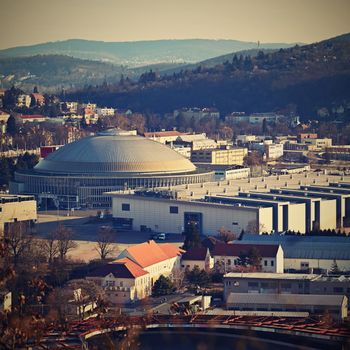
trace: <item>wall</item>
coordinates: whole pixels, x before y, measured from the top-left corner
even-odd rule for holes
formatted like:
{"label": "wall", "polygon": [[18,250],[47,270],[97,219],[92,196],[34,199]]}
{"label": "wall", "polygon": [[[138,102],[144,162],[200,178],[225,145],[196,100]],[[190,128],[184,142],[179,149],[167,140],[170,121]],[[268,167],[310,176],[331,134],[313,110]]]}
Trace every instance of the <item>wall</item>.
{"label": "wall", "polygon": [[[140,230],[140,226],[144,225],[156,232],[182,233],[184,229],[184,212],[195,212],[202,213],[203,226],[202,227],[202,233],[206,235],[216,234],[223,225],[227,229],[239,234],[243,229],[247,232],[247,226],[257,225],[263,227],[263,231],[271,232],[272,228],[272,208],[256,208],[238,207],[201,203],[149,198],[144,197],[115,195],[113,198],[113,217],[124,218],[133,218],[133,230]],[[126,203],[130,204],[130,211],[121,211],[122,203]],[[178,207],[178,214],[170,214],[170,206]]]}
{"label": "wall", "polygon": [[[301,262],[305,262],[309,263],[309,268],[315,268],[330,269],[333,263],[333,259],[315,259],[305,258],[301,259],[297,258],[285,258],[284,261],[284,269],[293,269],[300,270],[301,268]],[[336,261],[339,269],[342,270],[349,271],[350,269],[350,261],[348,260],[343,260],[337,259]]]}
{"label": "wall", "polygon": [[337,227],[337,222],[335,212],[336,214],[336,201],[335,199],[333,200],[321,200],[320,203],[320,228],[321,230],[326,229],[336,229]]}

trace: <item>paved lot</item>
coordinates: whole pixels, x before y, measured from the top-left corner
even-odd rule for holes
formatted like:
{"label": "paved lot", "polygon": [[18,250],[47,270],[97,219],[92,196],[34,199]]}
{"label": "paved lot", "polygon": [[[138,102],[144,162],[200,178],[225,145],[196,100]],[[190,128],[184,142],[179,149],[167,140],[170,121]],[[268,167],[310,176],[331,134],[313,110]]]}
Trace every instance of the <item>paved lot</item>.
{"label": "paved lot", "polygon": [[[66,217],[66,212],[48,211],[38,213],[38,220],[36,226],[36,236],[44,240],[50,233],[56,229],[59,224],[63,225],[71,229],[73,233],[73,238],[77,243],[77,248],[73,249],[68,255],[73,259],[87,261],[99,258],[98,253],[96,249],[97,233],[101,226],[112,226],[112,220],[98,220],[95,216],[97,211],[77,211]],[[114,246],[113,256],[117,256],[119,252],[131,245],[144,242],[151,238],[151,234],[146,232],[130,231],[115,229]],[[182,245],[183,237],[178,234],[167,234],[167,239],[164,241],[159,241],[159,243],[173,243],[177,245]]]}

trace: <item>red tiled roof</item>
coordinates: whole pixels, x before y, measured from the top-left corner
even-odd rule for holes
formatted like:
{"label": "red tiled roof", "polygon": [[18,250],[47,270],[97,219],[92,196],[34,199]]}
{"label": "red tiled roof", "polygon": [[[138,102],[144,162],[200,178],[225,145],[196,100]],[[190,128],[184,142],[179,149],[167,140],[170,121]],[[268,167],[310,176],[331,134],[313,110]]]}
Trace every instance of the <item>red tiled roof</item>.
{"label": "red tiled roof", "polygon": [[146,242],[132,246],[126,249],[127,252],[133,260],[142,267],[147,267],[168,259],[176,256],[182,253],[180,249],[171,244],[161,244],[163,245],[158,244],[152,240]]}
{"label": "red tiled roof", "polygon": [[35,99],[36,100],[43,100],[45,99],[43,95],[39,93],[32,93],[32,95]]}
{"label": "red tiled roof", "polygon": [[115,261],[111,263],[106,264],[97,268],[90,273],[89,276],[94,277],[104,277],[112,273],[115,278],[136,278],[147,274],[148,272],[145,271],[139,266],[128,258],[124,258]]}
{"label": "red tiled roof", "polygon": [[214,248],[212,255],[215,256],[239,256],[243,252],[249,252],[252,248],[256,248],[260,253],[262,257],[275,257],[278,251],[279,245],[260,244],[235,244],[217,243]]}
{"label": "red tiled roof", "polygon": [[194,248],[187,251],[186,252],[182,257],[183,260],[199,260],[204,261],[206,258],[208,250],[209,249],[205,247],[202,247],[198,248]]}
{"label": "red tiled roof", "polygon": [[178,136],[183,135],[185,134],[178,131],[161,131],[159,132],[145,132],[144,135],[146,137],[161,137],[174,136]]}

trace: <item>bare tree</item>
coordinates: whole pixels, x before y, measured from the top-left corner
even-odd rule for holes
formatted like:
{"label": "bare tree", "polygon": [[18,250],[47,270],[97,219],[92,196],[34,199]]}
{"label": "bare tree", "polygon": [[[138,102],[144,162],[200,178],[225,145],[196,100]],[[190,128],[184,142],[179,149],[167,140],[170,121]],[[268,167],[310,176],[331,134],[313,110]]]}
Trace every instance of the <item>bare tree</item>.
{"label": "bare tree", "polygon": [[67,253],[72,249],[76,248],[77,247],[77,243],[72,239],[73,233],[72,229],[67,228],[62,225],[59,225],[53,234],[56,237],[58,250],[58,255],[61,261],[65,261]]}
{"label": "bare tree", "polygon": [[113,251],[114,250],[113,243],[113,239],[115,236],[115,232],[112,227],[108,226],[104,226],[99,229],[98,234],[98,239],[96,245],[97,245],[95,249],[96,249],[102,260],[106,259]]}
{"label": "bare tree", "polygon": [[47,260],[50,264],[53,262],[54,258],[58,256],[59,250],[59,243],[56,234],[56,232],[51,232],[47,238],[42,240],[40,244],[43,253],[47,259]]}
{"label": "bare tree", "polygon": [[250,221],[249,221],[246,227],[245,231],[249,233],[259,233],[264,231],[265,227],[265,225],[260,223],[260,224],[258,223],[254,220]]}
{"label": "bare tree", "polygon": [[17,266],[21,259],[30,251],[32,243],[32,236],[28,232],[27,227],[24,223],[18,222],[10,225],[7,233],[5,237],[10,256],[12,260],[14,266]]}
{"label": "bare tree", "polygon": [[236,239],[236,236],[232,231],[228,230],[223,226],[218,230],[220,239],[226,243],[227,243]]}
{"label": "bare tree", "polygon": [[170,278],[176,288],[177,289],[181,289],[185,286],[184,285],[186,274],[184,269],[177,268],[179,269],[174,269],[171,275],[170,274]]}

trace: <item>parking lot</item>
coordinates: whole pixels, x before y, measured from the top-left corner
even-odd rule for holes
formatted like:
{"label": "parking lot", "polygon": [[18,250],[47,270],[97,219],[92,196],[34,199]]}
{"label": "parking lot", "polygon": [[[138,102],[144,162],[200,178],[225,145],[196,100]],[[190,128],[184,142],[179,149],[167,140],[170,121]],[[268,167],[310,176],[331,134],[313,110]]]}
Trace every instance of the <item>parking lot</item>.
{"label": "parking lot", "polygon": [[[44,239],[60,225],[70,228],[73,233],[73,239],[77,242],[77,247],[68,253],[71,258],[86,261],[98,258],[98,254],[96,250],[97,233],[102,226],[112,226],[112,220],[108,219],[97,219],[96,215],[96,211],[76,211],[68,216],[66,212],[49,211],[39,212],[36,227],[36,237]],[[113,256],[117,256],[119,252],[131,245],[144,242],[152,238],[153,233],[136,231],[115,229],[115,235],[112,240],[114,244],[114,249]],[[178,234],[166,233],[166,240],[156,240],[160,243],[173,243],[177,245],[182,245],[184,237]]]}

